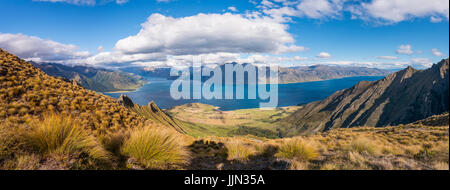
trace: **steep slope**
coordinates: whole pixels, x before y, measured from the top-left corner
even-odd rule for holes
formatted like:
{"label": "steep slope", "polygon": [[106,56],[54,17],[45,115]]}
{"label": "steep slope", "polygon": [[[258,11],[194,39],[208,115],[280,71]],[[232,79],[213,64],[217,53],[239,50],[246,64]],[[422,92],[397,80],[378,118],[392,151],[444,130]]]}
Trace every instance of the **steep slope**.
{"label": "steep slope", "polygon": [[413,122],[434,115],[442,113],[449,110],[449,76],[448,72],[449,64],[449,60],[445,59],[426,70],[416,70],[410,67],[398,72],[392,74],[378,81],[370,82],[363,81],[348,89],[339,91],[327,98],[321,101],[311,103],[300,109],[288,117],[281,121],[280,132],[285,136],[313,133],[321,131],[326,131],[333,128],[347,128],[357,126],[382,126],[403,124]]}
{"label": "steep slope", "polygon": [[153,101],[151,102],[146,106],[141,106],[137,104],[134,104],[132,100],[127,96],[125,95],[121,95],[118,100],[121,104],[128,108],[139,115],[156,123],[159,123],[168,127],[170,127],[174,129],[180,133],[185,134],[186,132],[184,128],[185,128],[181,122],[167,114],[156,105]]}
{"label": "steep slope", "polygon": [[81,66],[75,66],[73,67],[55,63],[39,63],[31,62],[34,66],[39,68],[49,75],[57,77],[62,77],[71,80],[75,81],[82,86],[88,89],[100,92],[125,91],[134,90],[142,86],[146,81],[142,77],[128,73],[120,71],[113,71],[105,69],[100,69],[91,67]]}
{"label": "steep slope", "polygon": [[70,82],[47,75],[42,71],[31,64],[7,52],[0,49],[0,108],[0,123],[4,125],[18,125],[34,119],[38,119],[43,115],[52,112],[69,115],[81,120],[82,125],[87,129],[94,131],[97,134],[102,134],[119,131],[127,128],[140,126],[144,124],[145,120],[133,112],[122,106],[114,99],[83,88]]}

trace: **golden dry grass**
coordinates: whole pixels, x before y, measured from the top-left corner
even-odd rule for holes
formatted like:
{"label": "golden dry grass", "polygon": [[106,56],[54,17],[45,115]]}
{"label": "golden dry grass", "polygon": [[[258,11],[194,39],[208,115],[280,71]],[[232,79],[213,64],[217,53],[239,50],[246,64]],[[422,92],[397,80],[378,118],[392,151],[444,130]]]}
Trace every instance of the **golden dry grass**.
{"label": "golden dry grass", "polygon": [[152,169],[167,169],[174,165],[185,163],[189,155],[186,149],[184,142],[180,141],[183,138],[175,131],[159,127],[144,127],[146,128],[136,129],[131,132],[129,138],[125,140],[121,149],[122,154],[137,162],[137,163],[145,168]]}

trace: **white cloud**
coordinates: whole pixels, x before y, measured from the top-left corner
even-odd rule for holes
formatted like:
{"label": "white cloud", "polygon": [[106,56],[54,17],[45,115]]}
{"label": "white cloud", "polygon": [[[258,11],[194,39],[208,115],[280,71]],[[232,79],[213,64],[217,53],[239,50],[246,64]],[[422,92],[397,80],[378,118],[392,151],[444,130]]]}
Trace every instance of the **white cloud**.
{"label": "white cloud", "polygon": [[414,53],[411,49],[411,45],[407,45],[409,44],[405,45],[400,45],[396,51],[397,54],[405,54],[409,55]]}
{"label": "white cloud", "polygon": [[431,22],[440,22],[445,18],[448,22],[449,18],[449,0],[370,0],[366,1],[344,0],[272,0],[274,1],[263,0],[258,7],[263,10],[261,12],[283,21],[291,21],[290,17],[305,17],[322,20],[330,18],[339,19],[346,12],[350,13],[352,19],[362,19],[367,21],[385,24],[395,23],[416,18],[424,18],[429,17]]}
{"label": "white cloud", "polygon": [[199,14],[194,16],[178,18],[169,17],[159,14],[152,14],[145,23],[141,24],[142,28],[138,34],[120,40],[115,44],[115,49],[124,54],[136,54],[163,53],[169,55],[189,55],[213,53],[223,52],[230,53],[280,53],[303,51],[307,48],[294,45],[295,40],[287,30],[288,26],[277,22],[272,19],[264,17],[249,18],[236,14],[226,13],[224,14]]}
{"label": "white cloud", "polygon": [[437,57],[440,57],[445,55],[437,49],[435,48],[432,49],[432,54]]}
{"label": "white cloud", "polygon": [[398,57],[394,56],[379,56],[376,58],[381,59],[391,60],[398,59]]}
{"label": "white cloud", "polygon": [[232,11],[233,12],[238,12],[238,9],[236,7],[232,6],[231,6],[227,8],[229,9],[228,10]]}
{"label": "white cloud", "polygon": [[0,47],[24,59],[36,61],[59,61],[77,58],[83,58],[89,56],[89,52],[85,51],[78,51],[78,47],[74,45],[70,45],[64,44],[50,40],[43,39],[33,36],[29,36],[22,34],[6,34],[0,33]]}
{"label": "white cloud", "polygon": [[368,3],[362,3],[361,6],[364,11],[370,16],[376,19],[380,19],[384,20],[388,22],[398,22],[418,17],[431,17],[435,19],[435,20],[440,17],[445,17],[449,19],[449,0],[374,0]]}
{"label": "white cloud", "polygon": [[78,63],[82,64],[82,63],[100,66],[106,66],[107,64],[114,63],[129,63],[143,61],[166,61],[166,57],[168,57],[164,54],[159,53],[139,54],[123,54],[119,52],[101,52],[95,55],[94,55],[87,58],[79,59],[68,60],[69,63]]}
{"label": "white cloud", "polygon": [[433,63],[432,62],[430,59],[426,58],[415,58],[411,59],[411,64],[413,65],[425,67],[431,67]]}
{"label": "white cloud", "polygon": [[279,6],[267,0],[262,2],[260,7],[258,8],[262,8],[262,12],[281,22],[291,21],[291,17],[306,17],[315,19],[336,18],[341,14],[345,0],[305,0],[299,1],[277,0],[273,0],[278,3],[279,3],[283,6]]}
{"label": "white cloud", "polygon": [[342,8],[343,1],[335,0],[331,1],[327,0],[303,0],[297,5],[297,9],[298,9],[300,15],[303,15],[308,17],[318,19],[318,18],[333,17],[339,15]]}
{"label": "white cloud", "polygon": [[48,2],[57,3],[55,2],[62,3],[67,3],[77,5],[83,5],[94,6],[98,4],[104,4],[112,2],[114,2],[118,4],[123,4],[128,2],[130,0],[34,0],[32,1]]}
{"label": "white cloud", "polygon": [[327,59],[332,57],[329,53],[325,52],[321,52],[317,55],[315,56],[318,58]]}

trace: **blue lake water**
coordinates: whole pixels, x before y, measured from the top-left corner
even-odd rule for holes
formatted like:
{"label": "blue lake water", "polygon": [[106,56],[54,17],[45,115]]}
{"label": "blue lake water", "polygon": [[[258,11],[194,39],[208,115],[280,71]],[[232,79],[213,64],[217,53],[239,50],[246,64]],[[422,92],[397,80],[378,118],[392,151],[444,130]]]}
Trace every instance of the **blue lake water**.
{"label": "blue lake water", "polygon": [[[174,100],[171,96],[170,91],[170,87],[173,81],[162,79],[156,79],[149,79],[150,83],[133,92],[123,93],[132,98],[134,102],[141,105],[145,105],[152,101],[153,101],[161,108],[165,109],[184,104],[191,103],[202,103],[220,107],[220,109],[225,111],[230,110],[254,108],[259,108],[261,102],[268,102],[268,100],[252,99],[248,99],[247,94],[248,85],[244,85],[245,95],[245,99],[234,99],[230,100],[224,99],[213,99],[209,100],[203,99],[196,100],[192,99],[186,99]],[[375,81],[383,78],[383,76],[363,76],[359,77],[352,77],[337,79],[323,81],[285,84],[278,84],[278,107],[289,106],[308,103],[324,99],[335,92],[352,86],[361,81]],[[118,93],[105,93],[105,94],[115,98],[117,98],[122,94]],[[225,83],[222,88],[225,92]],[[268,90],[271,87],[267,87]]]}

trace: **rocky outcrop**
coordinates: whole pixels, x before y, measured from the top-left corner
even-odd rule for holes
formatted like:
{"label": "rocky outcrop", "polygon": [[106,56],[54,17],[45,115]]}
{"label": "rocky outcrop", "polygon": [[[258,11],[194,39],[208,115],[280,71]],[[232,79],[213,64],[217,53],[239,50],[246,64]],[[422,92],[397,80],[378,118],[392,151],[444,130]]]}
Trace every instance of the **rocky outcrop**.
{"label": "rocky outcrop", "polygon": [[118,102],[122,105],[128,108],[133,107],[134,107],[134,104],[132,100],[127,95],[123,95],[123,94],[118,98]]}

